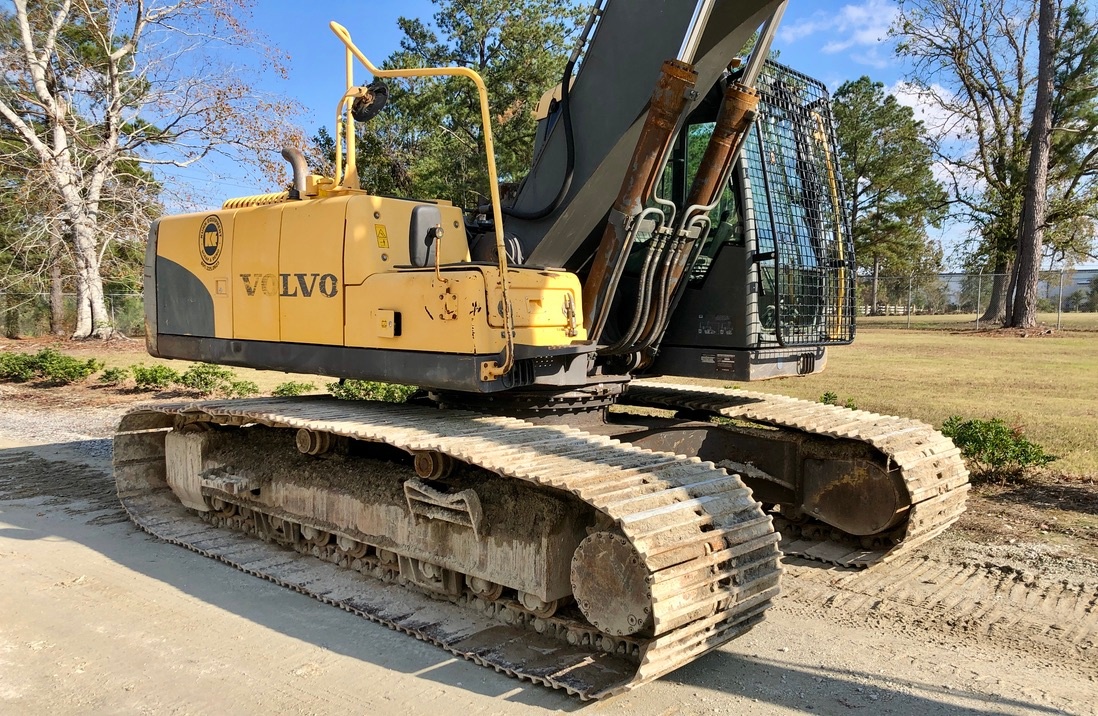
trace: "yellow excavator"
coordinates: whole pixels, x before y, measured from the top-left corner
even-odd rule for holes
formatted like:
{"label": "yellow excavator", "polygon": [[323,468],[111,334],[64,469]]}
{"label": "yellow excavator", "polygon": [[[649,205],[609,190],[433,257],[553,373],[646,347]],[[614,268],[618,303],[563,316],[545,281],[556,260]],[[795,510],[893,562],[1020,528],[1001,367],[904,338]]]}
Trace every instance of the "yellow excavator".
{"label": "yellow excavator", "polygon": [[[293,167],[293,185],[283,193],[230,199],[220,210],[163,218],[150,228],[144,284],[149,352],[154,356],[419,386],[420,392],[403,404],[304,396],[150,406],[125,415],[114,441],[119,496],[136,524],[151,533],[427,641],[477,663],[589,699],[620,693],[675,669],[757,625],[779,590],[781,553],[853,568],[881,563],[941,532],[961,514],[969,482],[959,452],[940,432],[915,421],[741,390],[654,381],[660,376],[745,381],[813,373],[824,368],[827,348],[854,338],[854,266],[827,93],[820,82],[764,59],[786,3],[775,0],[602,0],[596,2],[559,86],[542,99],[530,172],[506,203],[501,203],[494,163],[489,99],[482,80],[469,68],[378,69],[360,52],[343,26],[331,24],[345,48],[347,90],[338,102],[336,176],[313,175],[297,149],[282,152]],[[354,139],[364,121],[383,121],[388,79],[456,74],[478,88],[492,202],[466,210],[443,199],[381,197],[359,187]],[[746,63],[733,60],[755,32],[758,38]],[[373,76],[367,85],[354,82],[356,60]]]}

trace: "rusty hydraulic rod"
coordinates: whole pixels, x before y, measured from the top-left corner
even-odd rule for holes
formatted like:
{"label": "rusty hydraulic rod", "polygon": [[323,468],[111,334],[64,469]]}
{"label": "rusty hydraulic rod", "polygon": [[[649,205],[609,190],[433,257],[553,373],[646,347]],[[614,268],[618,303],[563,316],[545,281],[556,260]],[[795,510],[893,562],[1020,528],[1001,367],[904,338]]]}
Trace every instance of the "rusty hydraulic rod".
{"label": "rusty hydraulic rod", "polygon": [[705,235],[688,233],[695,220],[719,200],[729,174],[755,116],[759,100],[758,91],[737,82],[726,87],[716,122],[690,189],[681,223],[682,231],[673,241],[667,254],[667,262],[660,270],[656,295],[647,307],[647,316],[642,330],[627,341],[626,351],[641,350],[658,343],[664,332],[676,298],[683,285],[683,277],[696,259],[699,250],[698,239]]}
{"label": "rusty hydraulic rod", "polygon": [[607,225],[583,288],[584,322],[590,339],[598,341],[605,325],[609,309],[628,251],[628,239],[633,222],[641,212],[663,170],[664,160],[696,82],[697,74],[691,65],[675,60],[664,61],[659,80],[651,98],[649,110],[620,191],[611,211]]}
{"label": "rusty hydraulic rod", "polygon": [[707,145],[687,198],[686,206],[707,206],[713,204],[719,196],[731,167],[755,116],[759,100],[758,90],[734,82],[726,88],[713,132]]}

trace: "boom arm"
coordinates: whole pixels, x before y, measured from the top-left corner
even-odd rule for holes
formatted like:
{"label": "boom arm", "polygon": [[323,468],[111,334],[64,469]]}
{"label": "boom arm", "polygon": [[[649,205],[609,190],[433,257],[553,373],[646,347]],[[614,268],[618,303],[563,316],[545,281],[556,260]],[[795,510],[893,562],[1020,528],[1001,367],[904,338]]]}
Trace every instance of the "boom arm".
{"label": "boom arm", "polygon": [[[508,219],[507,228],[518,235],[529,264],[560,266],[578,271],[591,260],[600,230],[628,171],[647,114],[648,104],[665,60],[678,58],[691,33],[698,8],[708,0],[651,0],[641,3],[624,0],[607,0],[602,16],[571,89],[570,97],[575,146],[575,164],[572,185],[558,210],[541,220]],[[704,91],[689,96],[685,114],[692,110],[755,31],[783,5],[785,0],[714,0],[707,22],[703,21],[696,34],[696,49],[688,59],[697,75],[696,86]],[[565,174],[567,149],[563,123],[557,121],[546,134],[542,146],[535,148],[535,161],[513,204],[517,210],[534,210],[548,203],[559,189]]]}

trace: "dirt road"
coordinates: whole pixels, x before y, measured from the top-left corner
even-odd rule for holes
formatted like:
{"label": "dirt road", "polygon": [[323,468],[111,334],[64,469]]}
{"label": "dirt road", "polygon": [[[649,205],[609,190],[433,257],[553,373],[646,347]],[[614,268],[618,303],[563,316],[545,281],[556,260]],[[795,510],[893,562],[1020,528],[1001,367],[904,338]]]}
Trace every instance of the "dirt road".
{"label": "dirt road", "polygon": [[552,710],[604,714],[814,713],[827,714],[1098,714],[1098,577],[1092,563],[1054,564],[1020,547],[998,551],[948,539],[909,561],[857,574],[803,564],[788,565],[783,592],[767,621],[746,636],[634,693],[588,705],[455,659],[433,647],[147,536],[130,525],[112,493],[108,442],[99,438],[113,419],[109,412],[75,413],[46,430],[38,413],[8,405],[0,411],[0,713],[215,713],[513,714]]}

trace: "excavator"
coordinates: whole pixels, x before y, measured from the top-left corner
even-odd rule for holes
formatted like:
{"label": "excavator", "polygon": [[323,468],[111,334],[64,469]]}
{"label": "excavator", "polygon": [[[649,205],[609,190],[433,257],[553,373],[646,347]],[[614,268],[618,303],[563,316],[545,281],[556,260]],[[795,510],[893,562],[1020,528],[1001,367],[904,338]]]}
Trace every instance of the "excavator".
{"label": "excavator", "polygon": [[[407,403],[338,400],[328,395],[146,405],[123,416],[113,444],[119,498],[134,521],[151,534],[335,605],[506,674],[593,699],[619,694],[676,669],[753,628],[779,593],[782,555],[851,569],[883,563],[939,534],[962,513],[969,479],[957,448],[934,428],[916,421],[711,384],[810,374],[824,369],[827,349],[854,340],[854,254],[844,206],[829,97],[820,82],[766,59],[786,2],[776,0],[598,0],[557,85],[539,103],[530,171],[502,202],[494,159],[490,102],[482,78],[466,67],[382,69],[369,62],[343,26],[331,24],[345,51],[346,91],[338,101],[334,177],[312,173],[298,149],[282,150],[294,173],[287,191],[228,200],[220,210],[161,218],[150,228],[144,282],[148,353],[157,357],[411,385],[420,389]],[[466,209],[443,199],[381,196],[359,186],[355,136],[384,117],[388,80],[441,75],[477,86],[491,203]],[[373,76],[367,85],[353,80],[358,63]],[[746,62],[736,56],[755,38]]]}

